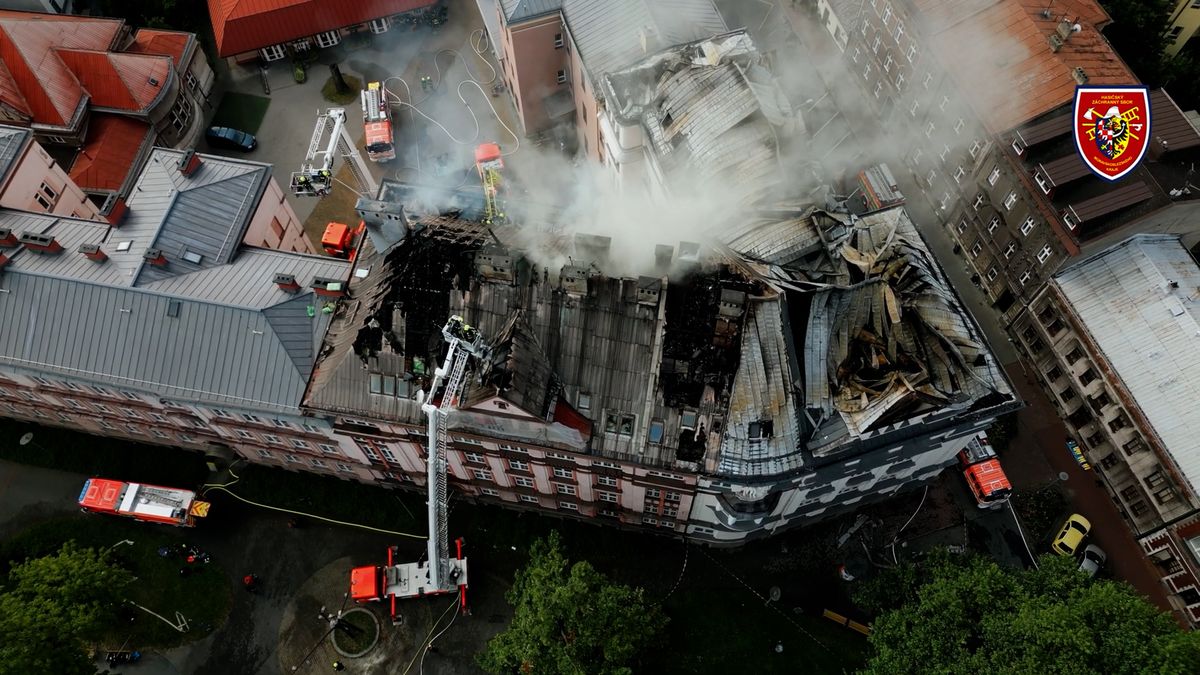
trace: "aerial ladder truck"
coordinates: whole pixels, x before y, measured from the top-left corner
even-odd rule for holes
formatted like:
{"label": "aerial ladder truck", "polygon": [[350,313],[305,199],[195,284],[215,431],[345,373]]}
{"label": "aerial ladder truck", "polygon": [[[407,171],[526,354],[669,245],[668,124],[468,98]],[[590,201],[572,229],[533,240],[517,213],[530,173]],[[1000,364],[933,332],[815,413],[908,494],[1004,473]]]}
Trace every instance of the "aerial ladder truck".
{"label": "aerial ladder truck", "polygon": [[[417,398],[427,418],[427,443],[428,540],[425,560],[412,563],[395,563],[396,546],[388,549],[387,565],[358,567],[351,571],[351,596],[356,602],[389,601],[392,620],[397,621],[396,600],[458,591],[460,611],[466,612],[467,560],[463,555],[463,541],[457,538],[455,556],[450,556],[448,532],[448,473],[447,466],[448,432],[447,417],[457,407],[466,382],[466,375],[471,357],[486,361],[489,349],[478,330],[466,324],[460,316],[452,316],[441,330],[448,349],[443,364],[436,369],[427,394]],[[445,382],[440,401],[435,402],[435,395]]]}
{"label": "aerial ladder truck", "polygon": [[[374,198],[378,194],[379,187],[346,129],[346,111],[342,108],[331,108],[319,113],[305,159],[299,170],[292,173],[290,186],[293,193],[299,196],[310,196],[323,197],[331,192],[334,181],[334,165],[337,155],[343,157],[357,185],[358,192]],[[364,230],[363,224],[353,228],[345,224],[330,222],[327,227],[322,238],[322,246],[328,255],[347,258],[352,257],[354,245]]]}

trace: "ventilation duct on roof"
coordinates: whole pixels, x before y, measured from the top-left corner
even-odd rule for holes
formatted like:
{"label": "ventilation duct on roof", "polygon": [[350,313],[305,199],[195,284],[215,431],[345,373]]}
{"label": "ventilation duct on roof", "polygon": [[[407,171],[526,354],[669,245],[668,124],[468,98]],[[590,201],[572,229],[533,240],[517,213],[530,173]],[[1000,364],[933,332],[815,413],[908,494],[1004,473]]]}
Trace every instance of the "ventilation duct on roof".
{"label": "ventilation duct on roof", "polygon": [[90,260],[97,262],[105,262],[108,258],[107,254],[96,244],[81,244],[76,250]]}
{"label": "ventilation duct on roof", "polygon": [[1082,67],[1075,67],[1072,72],[1074,80],[1080,85],[1084,85],[1088,82],[1089,78],[1085,71]]}

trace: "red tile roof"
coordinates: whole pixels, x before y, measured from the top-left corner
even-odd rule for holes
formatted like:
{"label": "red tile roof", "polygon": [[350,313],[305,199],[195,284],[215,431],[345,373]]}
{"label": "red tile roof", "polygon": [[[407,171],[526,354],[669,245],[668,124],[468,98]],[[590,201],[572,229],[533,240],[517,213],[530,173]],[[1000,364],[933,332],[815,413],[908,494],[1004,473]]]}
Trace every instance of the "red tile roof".
{"label": "red tile roof", "polygon": [[266,46],[283,43],[319,33],[349,26],[435,4],[436,0],[208,0],[209,12],[220,57],[226,57],[256,50]]}
{"label": "red tile roof", "polygon": [[180,66],[186,53],[192,34],[184,32],[142,28],[135,33],[133,41],[126,49],[125,53],[132,53],[170,56],[176,66]]}
{"label": "red tile roof", "polygon": [[[913,0],[929,26],[925,36],[990,132],[1006,131],[1074,100],[1075,83],[1073,69],[1082,67],[1090,85],[1137,84],[1137,79],[1099,31],[1111,20],[1095,0],[1005,0]],[[1048,41],[1063,16],[1079,22],[1082,31],[1071,34],[1058,52],[1052,51]],[[1042,11],[1051,4],[1051,18],[1043,18]]]}
{"label": "red tile roof", "polygon": [[0,94],[9,105],[30,112],[36,122],[58,126],[68,126],[85,93],[77,79],[53,51],[58,48],[106,51],[112,47],[123,24],[121,20],[100,19],[3,11],[0,15],[0,58],[7,68],[9,83],[0,82]]}
{"label": "red tile roof", "polygon": [[144,111],[154,103],[166,86],[172,69],[170,57],[91,51],[58,49],[53,52],[74,75],[79,83],[91,95],[91,103],[96,106],[133,112]]}
{"label": "red tile roof", "polygon": [[84,147],[76,157],[69,174],[72,180],[85,191],[118,191],[124,183],[143,144],[151,142],[152,128],[147,124],[121,115],[92,114]]}

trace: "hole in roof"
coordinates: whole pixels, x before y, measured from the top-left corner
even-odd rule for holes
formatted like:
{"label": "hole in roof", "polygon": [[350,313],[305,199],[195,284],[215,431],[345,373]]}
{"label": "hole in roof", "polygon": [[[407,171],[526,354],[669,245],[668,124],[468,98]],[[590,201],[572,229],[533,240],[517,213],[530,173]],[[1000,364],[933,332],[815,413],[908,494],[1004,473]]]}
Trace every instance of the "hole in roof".
{"label": "hole in roof", "polygon": [[133,242],[131,241],[123,241],[119,242],[116,248],[117,251],[126,251],[130,250]]}
{"label": "hole in roof", "polygon": [[159,86],[159,81],[155,78],[151,77],[147,79],[149,80],[148,81],[151,86]]}
{"label": "hole in roof", "polygon": [[196,264],[200,264],[202,262],[203,256],[200,254],[190,251],[185,251],[182,257],[186,261],[190,263]]}

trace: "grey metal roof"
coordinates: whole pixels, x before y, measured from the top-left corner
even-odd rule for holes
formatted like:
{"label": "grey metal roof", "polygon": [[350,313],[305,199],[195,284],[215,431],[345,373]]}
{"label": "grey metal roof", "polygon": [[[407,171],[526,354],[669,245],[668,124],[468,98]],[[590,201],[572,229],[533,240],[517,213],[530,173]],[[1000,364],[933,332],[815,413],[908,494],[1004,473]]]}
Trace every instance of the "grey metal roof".
{"label": "grey metal roof", "polygon": [[[298,406],[331,315],[322,311],[325,304],[310,290],[314,278],[347,280],[350,263],[326,257],[242,247],[241,241],[270,175],[264,165],[205,156],[201,170],[190,178],[178,174],[180,152],[156,149],[129,201],[130,214],[119,229],[101,223],[0,209],[0,227],[53,236],[63,249],[60,253],[38,253],[24,246],[6,252],[11,260],[0,275],[0,311],[0,361],[36,372],[55,373],[97,383],[145,390],[164,396],[253,409],[293,410]],[[164,271],[144,263],[146,248],[161,247],[171,263]],[[294,295],[273,283],[276,273],[292,274],[303,287]],[[77,251],[80,244],[96,244],[110,259],[95,263]],[[185,249],[204,255],[199,265],[177,259]],[[117,251],[120,242],[132,242],[128,251]]]}
{"label": "grey metal roof", "polygon": [[507,21],[513,23],[532,18],[561,9],[564,0],[501,0]]}
{"label": "grey metal roof", "polygon": [[1200,350],[1196,349],[1200,334],[1200,268],[1174,235],[1137,235],[1058,273],[1052,280],[1069,302],[1070,308],[1096,345],[1195,491],[1200,484],[1200,422],[1194,412],[1200,393]]}
{"label": "grey metal roof", "polygon": [[15,164],[16,160],[20,157],[25,147],[32,137],[32,132],[28,129],[0,125],[0,186],[3,186]]}
{"label": "grey metal roof", "polygon": [[[583,64],[595,83],[605,73],[622,68],[654,51],[725,32],[727,25],[711,0],[562,0],[562,10]],[[643,35],[648,38],[647,47],[643,49]]]}

